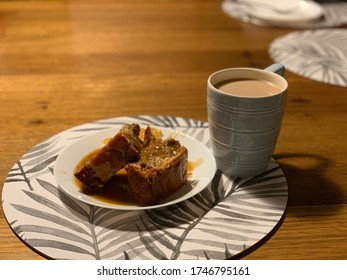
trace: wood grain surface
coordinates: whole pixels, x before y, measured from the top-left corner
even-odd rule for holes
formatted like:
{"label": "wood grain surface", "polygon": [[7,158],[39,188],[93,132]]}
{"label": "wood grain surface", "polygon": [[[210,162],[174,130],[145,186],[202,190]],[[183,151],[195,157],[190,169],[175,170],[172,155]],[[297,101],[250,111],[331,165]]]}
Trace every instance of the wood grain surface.
{"label": "wood grain surface", "polygon": [[[207,120],[206,101],[206,80],[212,72],[225,68],[242,66],[264,68],[272,63],[268,53],[269,44],[275,39],[294,30],[258,26],[233,19],[222,12],[220,0],[143,0],[53,1],[0,1],[0,191],[9,171],[19,158],[32,147],[62,130],[91,121],[114,117],[146,114],[151,115],[170,115]],[[253,259],[347,259],[347,125],[347,89],[317,82],[286,72],[289,85],[289,92],[283,125],[274,156],[285,173],[289,188],[289,204],[284,219],[268,238],[236,258]],[[0,259],[45,259],[41,255],[25,245],[11,230],[0,206]]]}

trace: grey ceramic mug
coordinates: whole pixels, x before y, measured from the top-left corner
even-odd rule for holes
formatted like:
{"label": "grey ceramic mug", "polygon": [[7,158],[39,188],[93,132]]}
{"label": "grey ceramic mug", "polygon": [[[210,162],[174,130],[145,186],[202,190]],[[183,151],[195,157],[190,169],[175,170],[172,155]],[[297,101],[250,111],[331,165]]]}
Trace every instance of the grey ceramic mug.
{"label": "grey ceramic mug", "polygon": [[[280,64],[274,64],[264,70],[252,68],[233,68],[221,70],[212,74],[208,79],[208,95],[207,100],[209,128],[213,153],[216,159],[217,166],[224,174],[235,177],[250,177],[258,175],[265,171],[272,157],[280,131],[285,108],[285,104],[288,88],[288,84],[284,77],[284,66]],[[218,89],[217,85],[228,80],[242,80],[245,79],[253,79],[266,81],[275,85],[280,89],[273,95],[265,95],[260,97],[248,96],[242,96],[231,93],[226,93]]]}

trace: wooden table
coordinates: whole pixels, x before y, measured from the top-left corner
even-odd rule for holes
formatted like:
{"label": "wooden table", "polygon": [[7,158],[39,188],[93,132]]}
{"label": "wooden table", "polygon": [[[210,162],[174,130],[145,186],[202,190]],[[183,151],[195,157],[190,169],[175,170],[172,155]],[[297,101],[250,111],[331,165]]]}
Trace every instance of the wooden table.
{"label": "wooden table", "polygon": [[[54,1],[0,1],[0,8],[0,178],[1,189],[9,171],[19,158],[32,147],[62,130],[91,121],[113,117],[145,114],[154,115],[173,115],[207,121],[206,102],[206,80],[210,73],[223,68],[243,66],[263,68],[273,63],[268,54],[268,46],[276,38],[294,30],[257,26],[232,19],[222,12],[219,0],[144,0]],[[239,257],[246,259],[347,259],[347,131],[346,127],[347,111],[347,89],[317,82],[287,72],[286,77],[290,86],[285,117],[275,156],[286,176],[289,188],[289,203],[283,223],[268,238]],[[44,259],[29,248],[13,233],[0,207],[0,259]]]}

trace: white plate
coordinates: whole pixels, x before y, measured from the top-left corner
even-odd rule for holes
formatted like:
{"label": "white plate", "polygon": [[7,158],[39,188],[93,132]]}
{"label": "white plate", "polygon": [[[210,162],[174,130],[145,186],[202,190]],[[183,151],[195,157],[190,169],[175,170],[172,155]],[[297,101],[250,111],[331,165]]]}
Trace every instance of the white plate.
{"label": "white plate", "polygon": [[252,16],[260,20],[270,23],[284,24],[295,23],[304,23],[313,21],[319,19],[324,14],[323,8],[319,4],[312,1],[299,1],[299,5],[297,10],[293,11],[289,11],[288,13],[280,13],[268,7],[259,5],[258,7],[256,3],[253,4],[251,8],[249,7],[248,13]]}
{"label": "white plate", "polygon": [[163,127],[158,127],[162,132],[164,138],[171,136],[177,140],[188,149],[188,160],[191,162],[201,162],[194,168],[192,176],[188,180],[186,185],[159,204],[148,206],[126,205],[116,204],[115,202],[109,203],[95,198],[82,192],[75,182],[73,173],[76,166],[81,159],[94,150],[101,147],[104,139],[114,136],[122,126],[115,126],[114,128],[103,130],[86,136],[74,142],[63,150],[58,157],[54,166],[54,176],[59,186],[64,192],[78,200],[93,205],[106,208],[122,210],[141,210],[152,209],[166,206],[181,202],[192,197],[200,192],[209,185],[216,171],[216,165],[214,157],[209,149],[201,142],[188,135],[178,131]]}

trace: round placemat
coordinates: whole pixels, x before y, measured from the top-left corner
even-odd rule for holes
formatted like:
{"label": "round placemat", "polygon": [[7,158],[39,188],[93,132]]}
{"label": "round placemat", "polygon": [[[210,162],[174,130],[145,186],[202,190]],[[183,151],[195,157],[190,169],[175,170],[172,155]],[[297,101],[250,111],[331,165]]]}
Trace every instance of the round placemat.
{"label": "round placemat", "polygon": [[343,25],[347,23],[347,3],[342,1],[333,1],[320,4],[324,12],[324,16],[320,19],[315,21],[302,23],[291,22],[281,23],[263,21],[256,18],[252,15],[251,11],[252,7],[249,5],[245,5],[239,0],[224,0],[221,5],[222,9],[225,13],[231,17],[245,22],[249,22],[257,25],[266,26],[271,26],[288,28],[303,29],[314,29],[331,27],[335,27]]}
{"label": "round placemat", "polygon": [[49,258],[56,259],[173,259],[226,259],[231,258],[256,244],[268,235],[280,221],[285,211],[288,197],[288,191],[286,179],[279,165],[273,160],[266,171],[257,177],[245,179],[229,178],[217,171],[212,182],[205,190],[188,200],[168,207],[142,211],[128,211],[112,210],[89,205],[69,197],[58,188],[53,172],[54,163],[62,148],[90,133],[112,127],[116,125],[130,123],[149,124],[166,127],[172,127],[194,137],[208,146],[210,140],[207,123],[186,118],[163,116],[137,116],[107,119],[81,125],[62,132],[35,146],[18,160],[8,175],[3,188],[2,203],[5,215],[10,226],[20,239],[33,249]]}
{"label": "round placemat", "polygon": [[273,60],[276,62],[284,64],[286,68],[292,72],[310,79],[334,85],[343,86],[347,86],[347,30],[341,29],[324,29],[320,30],[312,30],[292,32],[282,37],[276,39],[270,44],[269,53]]}

